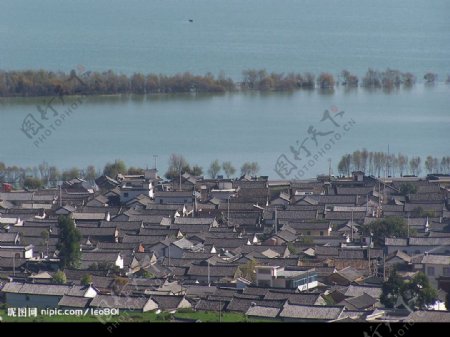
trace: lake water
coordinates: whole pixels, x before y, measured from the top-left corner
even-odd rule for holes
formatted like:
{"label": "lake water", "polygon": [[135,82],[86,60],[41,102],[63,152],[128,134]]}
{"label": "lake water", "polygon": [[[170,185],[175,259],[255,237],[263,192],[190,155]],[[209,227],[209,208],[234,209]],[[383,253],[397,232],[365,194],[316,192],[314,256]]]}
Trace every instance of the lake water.
{"label": "lake water", "polygon": [[[450,87],[442,82],[450,71],[450,2],[445,0],[374,1],[364,0],[288,0],[280,1],[258,0],[235,1],[198,0],[136,1],[102,0],[59,1],[1,0],[0,5],[0,69],[45,69],[69,71],[81,65],[90,70],[113,70],[129,74],[135,72],[175,73],[187,71],[203,74],[209,71],[215,74],[222,72],[238,81],[244,68],[262,68],[279,72],[329,71],[336,74],[345,68],[361,77],[370,66],[376,69],[394,68],[416,74],[420,79],[426,71],[437,72],[441,83],[433,87],[417,84],[412,90],[401,90],[390,93],[338,89],[330,95],[304,91],[293,93],[161,96],[113,98],[92,97],[85,100],[37,147],[20,129],[26,115],[40,116],[36,105],[43,105],[43,99],[0,100],[0,160],[10,165],[36,165],[44,160],[62,168],[92,164],[101,167],[108,161],[121,158],[131,165],[153,166],[153,155],[158,155],[158,168],[164,172],[170,152],[182,153],[189,161],[206,167],[213,159],[229,160],[239,167],[244,161],[258,161],[261,167],[260,173],[277,177],[273,169],[278,157],[284,153],[293,161],[290,147],[310,136],[307,129],[312,125],[320,132],[338,133],[340,129],[328,122],[320,122],[324,111],[333,107],[345,111],[345,119],[353,119],[355,124],[312,168],[305,177],[328,171],[328,157],[334,168],[342,154],[364,147],[373,151],[382,151],[403,152],[410,155],[449,155]],[[56,103],[57,112],[62,113],[66,107]],[[326,138],[318,138],[318,148],[324,144]]]}

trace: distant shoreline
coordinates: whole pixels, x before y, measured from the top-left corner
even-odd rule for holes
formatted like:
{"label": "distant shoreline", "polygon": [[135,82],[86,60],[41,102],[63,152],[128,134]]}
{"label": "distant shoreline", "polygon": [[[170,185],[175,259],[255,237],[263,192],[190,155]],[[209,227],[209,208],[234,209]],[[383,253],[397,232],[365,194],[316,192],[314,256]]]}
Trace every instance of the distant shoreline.
{"label": "distant shoreline", "polygon": [[[125,95],[136,95],[141,96],[165,94],[169,95],[188,94],[218,94],[244,92],[258,92],[262,93],[277,92],[311,91],[316,90],[325,93],[333,93],[335,88],[342,87],[349,90],[360,88],[367,90],[381,90],[387,93],[403,88],[408,89],[413,87],[416,83],[416,76],[411,73],[388,69],[381,71],[369,69],[365,75],[360,79],[345,69],[335,77],[332,73],[322,72],[317,76],[311,72],[299,73],[277,73],[251,69],[242,71],[242,81],[235,81],[221,73],[217,77],[209,73],[205,75],[194,75],[188,72],[172,75],[135,73],[129,76],[108,71],[104,72],[93,72],[80,69],[77,71],[73,70],[68,73],[42,70],[0,71],[0,98],[30,98],[76,96],[119,97]],[[423,76],[425,85],[433,85],[438,82],[437,74],[429,72]],[[444,82],[450,84],[450,74]]]}

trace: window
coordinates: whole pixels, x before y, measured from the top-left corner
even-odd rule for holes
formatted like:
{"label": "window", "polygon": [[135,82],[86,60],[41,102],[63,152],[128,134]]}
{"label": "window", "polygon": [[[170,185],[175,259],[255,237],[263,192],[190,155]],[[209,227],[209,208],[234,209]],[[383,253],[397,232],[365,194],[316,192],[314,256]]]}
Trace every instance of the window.
{"label": "window", "polygon": [[307,235],[311,235],[311,232],[309,231],[307,231]]}
{"label": "window", "polygon": [[271,269],[259,269],[258,267],[258,274],[269,275],[271,274]]}
{"label": "window", "polygon": [[324,232],[322,231],[320,231],[320,236],[323,236],[324,234]]}
{"label": "window", "polygon": [[435,270],[434,267],[430,267],[432,266],[428,267],[427,268],[427,275],[432,276],[436,275],[435,274]]}
{"label": "window", "polygon": [[129,193],[127,192],[124,193],[124,198],[128,198],[129,197]]}
{"label": "window", "polygon": [[450,267],[444,267],[443,270],[443,276],[450,276]]}

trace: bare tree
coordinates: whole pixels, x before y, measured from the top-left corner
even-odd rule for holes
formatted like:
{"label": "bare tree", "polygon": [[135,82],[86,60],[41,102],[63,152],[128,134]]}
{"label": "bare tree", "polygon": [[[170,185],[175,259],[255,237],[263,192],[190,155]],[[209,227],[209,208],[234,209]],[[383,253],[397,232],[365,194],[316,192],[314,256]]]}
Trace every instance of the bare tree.
{"label": "bare tree", "polygon": [[419,175],[421,171],[421,166],[420,168],[421,163],[421,159],[418,155],[418,157],[412,157],[409,163],[411,174],[418,176]]}
{"label": "bare tree", "polygon": [[225,173],[225,174],[227,177],[228,178],[234,174],[236,170],[232,165],[230,161],[227,161],[222,164],[222,168]]}
{"label": "bare tree", "polygon": [[398,163],[398,167],[400,172],[400,176],[403,176],[404,172],[406,172],[408,162],[408,158],[407,156],[400,153],[397,156]]}
{"label": "bare tree", "polygon": [[215,179],[217,175],[220,171],[221,170],[221,166],[218,160],[216,159],[211,163],[209,168],[208,171],[208,175],[213,179]]}

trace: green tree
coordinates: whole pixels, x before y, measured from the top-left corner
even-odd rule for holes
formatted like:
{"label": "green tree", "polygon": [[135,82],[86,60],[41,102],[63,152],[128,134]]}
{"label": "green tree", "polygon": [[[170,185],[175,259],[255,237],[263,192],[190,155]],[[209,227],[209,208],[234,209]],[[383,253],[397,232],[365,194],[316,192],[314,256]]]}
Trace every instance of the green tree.
{"label": "green tree", "polygon": [[215,179],[217,175],[220,171],[221,170],[221,166],[218,160],[216,159],[211,163],[209,168],[208,169],[208,175],[213,179]]}
{"label": "green tree", "polygon": [[23,186],[24,184],[24,188],[29,189],[38,189],[42,188],[44,184],[43,183],[41,179],[32,177],[27,177],[24,181]]}
{"label": "green tree", "polygon": [[394,271],[389,277],[387,281],[383,283],[382,288],[382,293],[380,297],[380,302],[388,308],[393,308],[396,304],[401,293],[401,288],[403,285],[403,281],[399,275]]}
{"label": "green tree", "polygon": [[404,303],[411,309],[416,310],[423,310],[428,305],[434,304],[438,298],[436,289],[433,288],[425,274],[422,272],[417,273],[411,280],[404,280],[399,277],[395,271],[394,271],[386,282],[383,283],[382,290],[382,295],[379,297],[382,304],[389,308],[397,306]]}
{"label": "green tree", "polygon": [[93,165],[89,165],[86,169],[84,177],[86,180],[91,181],[95,180],[97,175],[95,167]]}
{"label": "green tree", "polygon": [[77,267],[81,256],[80,247],[81,235],[79,231],[75,226],[74,220],[66,216],[61,216],[58,218],[59,234],[59,239],[57,247],[59,251],[60,265],[63,267]]}
{"label": "green tree", "polygon": [[144,169],[135,167],[131,167],[129,168],[128,169],[127,174],[132,175],[144,175]]}
{"label": "green tree", "polygon": [[127,170],[125,162],[122,160],[115,160],[115,162],[113,163],[107,163],[104,168],[103,173],[103,174],[115,179],[116,178],[118,174],[126,174]]}
{"label": "green tree", "polygon": [[434,84],[437,79],[437,74],[429,72],[424,75],[424,78],[427,84]]}
{"label": "green tree", "polygon": [[224,172],[227,177],[228,178],[229,178],[235,174],[236,170],[233,166],[231,162],[229,161],[225,161],[227,162],[223,162],[222,167],[222,168]]}
{"label": "green tree", "polygon": [[372,222],[361,227],[363,235],[372,235],[375,243],[380,246],[384,245],[384,241],[385,237],[406,237],[408,229],[404,219],[400,217],[392,216],[387,216],[389,217]]}
{"label": "green tree", "polygon": [[81,284],[86,286],[92,284],[92,276],[90,274],[86,274],[82,277],[81,282]]}
{"label": "green tree", "polygon": [[81,173],[79,169],[75,167],[72,168],[67,170],[65,170],[62,174],[62,179],[63,181],[67,181],[72,179],[77,178],[81,176]]}
{"label": "green tree", "polygon": [[415,194],[417,191],[417,187],[411,183],[407,182],[409,183],[402,183],[400,186],[400,193],[405,196],[409,195],[410,194]]}
{"label": "green tree", "polygon": [[201,176],[203,173],[203,168],[198,165],[194,165],[190,171],[189,173],[194,176]]}
{"label": "green tree", "polygon": [[48,257],[48,246],[50,235],[50,234],[49,230],[45,230],[41,232],[41,237],[43,240],[44,246],[45,244],[47,248],[46,249],[46,253]]}
{"label": "green tree", "polygon": [[256,280],[256,275],[255,268],[257,264],[256,260],[252,259],[247,262],[247,263],[240,265],[238,269],[239,269],[241,277],[242,277],[252,282],[255,282]]}
{"label": "green tree", "polygon": [[290,253],[290,254],[294,255],[297,254],[297,250],[294,245],[293,243],[289,242],[287,245],[288,249]]}
{"label": "green tree", "polygon": [[434,217],[435,215],[435,214],[434,210],[431,209],[427,211],[424,210],[423,207],[419,206],[417,207],[415,207],[411,212],[411,216],[419,218],[426,217]]}
{"label": "green tree", "polygon": [[54,275],[52,281],[57,284],[66,284],[67,282],[67,278],[64,272],[60,270],[58,270]]}
{"label": "green tree", "polygon": [[321,73],[317,79],[317,85],[318,85],[320,89],[333,89],[335,82],[333,75],[329,73]]}

